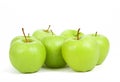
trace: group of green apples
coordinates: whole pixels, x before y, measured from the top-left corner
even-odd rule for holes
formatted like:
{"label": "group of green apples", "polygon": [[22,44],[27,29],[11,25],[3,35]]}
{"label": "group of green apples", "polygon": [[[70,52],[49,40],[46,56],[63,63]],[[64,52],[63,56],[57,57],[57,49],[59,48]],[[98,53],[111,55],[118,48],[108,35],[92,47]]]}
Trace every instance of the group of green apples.
{"label": "group of green apples", "polygon": [[31,35],[26,36],[23,27],[22,30],[24,36],[17,36],[11,41],[10,46],[9,54],[10,60],[12,64],[16,69],[22,73],[33,73],[39,71],[39,69],[43,66],[45,66],[49,68],[61,68],[66,66],[66,65],[68,66],[75,71],[82,72],[86,72],[91,70],[97,65],[98,65],[102,64],[106,57],[108,53],[110,44],[109,45],[109,41],[106,36],[97,33],[97,32],[93,34],[82,34],[84,33],[80,32],[80,29],[76,30],[72,29],[68,29],[62,32],[59,36],[55,34],[51,29],[50,31],[50,24],[47,30],[41,29],[37,30],[30,36]]}

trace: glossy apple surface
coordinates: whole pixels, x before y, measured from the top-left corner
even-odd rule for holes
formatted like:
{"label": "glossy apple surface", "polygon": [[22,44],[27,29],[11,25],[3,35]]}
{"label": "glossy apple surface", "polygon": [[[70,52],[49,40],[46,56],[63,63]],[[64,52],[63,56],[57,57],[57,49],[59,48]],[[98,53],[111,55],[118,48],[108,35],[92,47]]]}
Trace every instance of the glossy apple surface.
{"label": "glossy apple surface", "polygon": [[42,42],[44,45],[46,49],[46,53],[47,51],[46,55],[46,59],[45,63],[47,67],[53,68],[57,68],[64,67],[66,64],[62,56],[61,47],[64,41],[64,38],[59,36],[53,36],[55,35],[51,36],[50,36],[43,39]]}
{"label": "glossy apple surface", "polygon": [[83,36],[82,38],[78,39],[68,40],[63,44],[62,49],[62,54],[64,59],[70,68],[71,67],[74,71],[78,71],[85,72],[91,70],[96,66],[99,56],[99,49],[97,44],[95,40],[89,36]]}
{"label": "glossy apple surface", "polygon": [[44,45],[39,41],[32,37],[29,38],[29,42],[26,42],[24,38],[21,37],[17,39],[10,47],[9,54],[10,60],[13,66],[19,71],[23,73],[32,73],[38,71],[44,63],[46,57],[46,53]]}
{"label": "glossy apple surface", "polygon": [[97,42],[98,45],[100,50],[100,56],[98,61],[97,64],[98,65],[102,64],[106,58],[108,54],[110,45],[108,38],[106,36],[99,34],[91,34],[92,38],[93,36]]}

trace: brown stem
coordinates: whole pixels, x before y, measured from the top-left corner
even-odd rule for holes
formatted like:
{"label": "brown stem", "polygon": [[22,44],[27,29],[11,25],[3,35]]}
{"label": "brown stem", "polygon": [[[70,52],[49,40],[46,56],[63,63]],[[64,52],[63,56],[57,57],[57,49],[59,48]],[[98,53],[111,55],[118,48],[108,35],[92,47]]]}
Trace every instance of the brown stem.
{"label": "brown stem", "polygon": [[96,31],[95,35],[96,37],[98,33]]}
{"label": "brown stem", "polygon": [[49,30],[51,26],[52,25],[49,25],[47,30]]}
{"label": "brown stem", "polygon": [[53,36],[54,34],[52,30],[50,30],[52,34]]}
{"label": "brown stem", "polygon": [[80,27],[77,32],[77,40],[81,39],[80,38],[79,36],[80,32]]}
{"label": "brown stem", "polygon": [[43,31],[48,32],[51,26],[50,24],[47,29]]}
{"label": "brown stem", "polygon": [[25,38],[25,41],[28,42],[28,40],[25,34],[24,29],[23,27],[22,30],[22,31]]}

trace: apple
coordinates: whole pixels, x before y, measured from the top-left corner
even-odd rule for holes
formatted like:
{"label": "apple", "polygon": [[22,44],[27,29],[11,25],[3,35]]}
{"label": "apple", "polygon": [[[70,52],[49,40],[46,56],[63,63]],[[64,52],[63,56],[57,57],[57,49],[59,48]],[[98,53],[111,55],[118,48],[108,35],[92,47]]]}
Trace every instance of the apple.
{"label": "apple", "polygon": [[109,50],[110,44],[108,38],[106,36],[99,34],[96,32],[95,34],[91,34],[91,36],[95,38],[96,41],[99,46],[100,52],[100,56],[98,61],[97,64],[98,65],[102,64],[106,57],[107,57]]}
{"label": "apple", "polygon": [[23,27],[22,29],[24,36],[18,37],[10,47],[9,52],[9,56],[11,64],[19,71],[22,73],[32,73],[36,72],[41,68],[44,63],[46,57],[46,53],[44,45],[39,41],[33,37],[31,35],[28,39],[25,35]]}
{"label": "apple", "polygon": [[[72,29],[68,29],[64,31],[61,33],[61,36],[65,37],[66,39],[73,38],[77,36],[77,31]],[[83,36],[84,34],[81,32],[79,32],[79,36]]]}
{"label": "apple", "polygon": [[50,68],[60,68],[65,66],[66,64],[62,56],[61,47],[64,41],[64,38],[60,36],[56,36],[55,35],[46,37],[42,40],[41,40],[44,45],[46,49],[46,58],[45,65]]}
{"label": "apple", "polygon": [[41,41],[41,40],[47,36],[50,36],[55,34],[51,31],[53,30],[50,30],[50,24],[47,30],[42,29],[36,30],[33,34],[33,36],[37,39]]}
{"label": "apple", "polygon": [[90,36],[88,36],[86,35],[80,38],[79,35],[79,30],[81,29],[78,29],[77,36],[77,38],[71,39],[68,40],[63,43],[62,48],[62,55],[64,59],[70,68],[71,67],[74,71],[78,71],[79,73],[79,71],[84,72],[92,70],[96,65],[99,57],[99,48],[95,39]]}

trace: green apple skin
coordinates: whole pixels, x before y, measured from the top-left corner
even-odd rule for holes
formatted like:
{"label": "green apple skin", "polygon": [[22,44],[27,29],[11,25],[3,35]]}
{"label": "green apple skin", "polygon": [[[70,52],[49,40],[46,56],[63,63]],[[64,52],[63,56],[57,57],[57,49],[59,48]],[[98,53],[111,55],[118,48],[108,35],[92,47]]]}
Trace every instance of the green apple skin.
{"label": "green apple skin", "polygon": [[64,38],[60,36],[56,36],[52,35],[54,36],[49,36],[43,39],[42,42],[44,45],[46,49],[47,54],[46,52],[46,58],[45,65],[50,68],[60,68],[65,66],[66,64],[66,63],[63,58],[62,56],[61,47],[64,41]]}
{"label": "green apple skin", "polygon": [[32,36],[33,36],[37,39],[41,41],[42,39],[48,36],[50,36],[54,35],[51,31],[47,31],[47,32],[44,30],[42,29],[38,29],[40,30],[36,30],[33,34]]}
{"label": "green apple skin", "polygon": [[102,64],[106,58],[108,54],[110,45],[108,38],[106,36],[102,35],[99,34],[95,36],[95,34],[92,34],[92,35],[96,40],[100,50],[100,56],[98,61],[97,64],[98,65]]}
{"label": "green apple skin", "polygon": [[[13,44],[15,44],[13,43],[20,39],[25,39],[25,37],[21,36],[17,36],[13,38],[10,44],[10,46]],[[35,37],[26,36],[29,40],[29,38],[33,38]]]}
{"label": "green apple skin", "polygon": [[22,73],[32,73],[36,72],[41,68],[44,63],[46,57],[46,53],[44,45],[39,41],[36,39],[31,37],[30,39],[29,37],[30,41],[31,42],[25,42],[25,38],[24,40],[22,37],[20,38],[14,42],[15,43],[10,46],[9,55],[10,61],[13,66],[19,71]]}
{"label": "green apple skin", "polygon": [[[77,36],[77,31],[76,30],[68,29],[64,31],[61,33],[61,36],[65,37],[67,39],[72,38]],[[81,31],[79,35],[80,37],[84,35]]]}
{"label": "green apple skin", "polygon": [[99,49],[97,44],[94,38],[88,36],[84,36],[80,39],[78,40],[72,39],[74,40],[68,40],[65,42],[64,43],[62,46],[62,54],[64,59],[70,68],[71,67],[74,71],[81,72],[86,72],[91,70],[96,66],[99,56]]}

